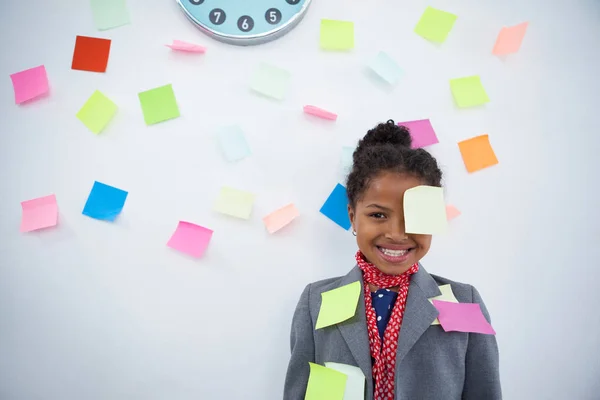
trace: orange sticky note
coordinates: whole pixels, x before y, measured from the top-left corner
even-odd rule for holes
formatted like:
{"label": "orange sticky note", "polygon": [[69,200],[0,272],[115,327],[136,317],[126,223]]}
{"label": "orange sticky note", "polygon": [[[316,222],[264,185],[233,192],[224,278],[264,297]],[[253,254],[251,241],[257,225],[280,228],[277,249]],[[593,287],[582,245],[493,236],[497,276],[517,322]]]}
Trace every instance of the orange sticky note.
{"label": "orange sticky note", "polygon": [[458,143],[459,148],[466,168],[469,173],[475,172],[482,169],[498,164],[498,161],[489,141],[489,136],[486,134],[462,141]]}
{"label": "orange sticky note", "polygon": [[461,213],[455,206],[451,205],[447,205],[446,208],[446,213],[448,222],[449,221],[459,216]]}
{"label": "orange sticky note", "polygon": [[289,204],[277,210],[263,218],[263,221],[266,227],[268,232],[272,234],[292,222],[295,218],[299,216],[299,212],[294,204]]}
{"label": "orange sticky note", "polygon": [[498,55],[503,55],[517,52],[520,47],[528,26],[528,22],[523,22],[523,23],[510,27],[503,27],[498,36],[493,50],[493,54]]}
{"label": "orange sticky note", "polygon": [[75,46],[72,62],[72,69],[96,72],[105,72],[106,70],[110,51],[111,41],[112,40],[99,38],[82,36],[77,36]]}

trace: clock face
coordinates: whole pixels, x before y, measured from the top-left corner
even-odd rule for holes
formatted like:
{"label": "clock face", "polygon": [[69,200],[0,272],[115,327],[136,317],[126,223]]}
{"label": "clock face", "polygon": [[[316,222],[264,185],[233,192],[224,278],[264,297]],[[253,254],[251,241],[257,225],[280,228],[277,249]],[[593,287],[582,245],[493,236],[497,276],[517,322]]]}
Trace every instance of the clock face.
{"label": "clock face", "polygon": [[312,0],[177,0],[189,19],[207,34],[223,42],[239,45],[251,45],[264,43],[282,36],[294,27],[301,20]]}

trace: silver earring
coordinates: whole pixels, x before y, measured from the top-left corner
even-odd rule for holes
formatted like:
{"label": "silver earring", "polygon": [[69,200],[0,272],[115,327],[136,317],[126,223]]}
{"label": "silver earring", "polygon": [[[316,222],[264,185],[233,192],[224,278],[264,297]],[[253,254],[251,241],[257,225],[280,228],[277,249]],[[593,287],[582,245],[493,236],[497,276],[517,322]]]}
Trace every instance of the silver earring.
{"label": "silver earring", "polygon": [[353,236],[357,236],[357,233],[354,229],[352,232]]}

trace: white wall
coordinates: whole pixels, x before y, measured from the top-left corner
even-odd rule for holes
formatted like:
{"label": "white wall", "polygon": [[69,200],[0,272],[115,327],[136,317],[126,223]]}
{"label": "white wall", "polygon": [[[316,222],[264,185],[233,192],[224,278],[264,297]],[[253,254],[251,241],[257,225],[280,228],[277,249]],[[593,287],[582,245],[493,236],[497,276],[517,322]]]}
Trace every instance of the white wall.
{"label": "white wall", "polygon": [[[431,118],[441,142],[430,149],[444,167],[447,198],[464,212],[447,235],[437,238],[424,262],[428,271],[476,285],[490,308],[500,344],[503,387],[506,399],[598,399],[600,388],[600,319],[597,315],[600,247],[598,132],[600,4],[597,0],[413,1],[315,0],[303,22],[285,38],[259,47],[241,48],[217,43],[193,28],[173,1],[128,0],[132,25],[104,32],[95,31],[87,0],[3,1],[0,7],[0,35],[3,39],[0,87],[0,398],[8,400],[135,399],[280,399],[288,356],[289,324],[301,289],[310,281],[346,273],[353,266],[354,238],[317,212],[340,176],[338,167],[341,145],[351,144],[378,121]],[[94,179],[130,191],[124,211],[114,225],[80,215]],[[20,201],[53,193],[58,197],[61,223],[56,230],[19,235]],[[291,70],[294,79],[286,101],[279,103],[255,96],[248,90],[249,75],[261,60]],[[146,128],[136,93],[172,82],[182,114],[179,119]],[[206,257],[196,262],[164,246],[179,220],[190,220],[216,230]],[[74,39],[79,34],[113,39],[108,70],[104,75],[70,70]],[[15,106],[8,74],[45,63],[51,84],[51,96],[23,107]],[[78,109],[96,88],[119,104],[118,114],[104,133],[95,137],[74,117]],[[349,19],[356,22],[356,49],[348,54],[328,53],[318,50],[319,18]],[[234,220],[210,211],[219,187],[224,184],[256,192],[257,200],[251,221]],[[466,173],[455,142],[481,133],[488,133],[501,164],[475,174]],[[444,45],[434,46],[411,32],[427,4],[460,16]],[[219,126],[241,123],[253,150],[253,157],[233,166],[224,162],[213,139]],[[458,110],[452,102],[448,79],[479,73],[492,101],[483,108]],[[396,57],[407,73],[396,89],[386,90],[365,72],[365,63],[381,49]],[[502,60],[489,54],[500,27],[527,20],[531,22],[520,53]],[[287,229],[270,237],[262,227],[261,216],[293,200],[303,215]],[[174,55],[164,45],[176,38],[208,46],[205,56]],[[315,104],[340,114],[335,124],[305,117],[300,111],[303,104]]]}

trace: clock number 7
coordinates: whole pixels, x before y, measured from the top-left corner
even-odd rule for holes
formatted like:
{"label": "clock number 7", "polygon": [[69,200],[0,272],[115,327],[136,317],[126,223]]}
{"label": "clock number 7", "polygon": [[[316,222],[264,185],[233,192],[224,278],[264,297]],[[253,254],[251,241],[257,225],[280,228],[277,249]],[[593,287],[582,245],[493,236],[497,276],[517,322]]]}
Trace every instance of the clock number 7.
{"label": "clock number 7", "polygon": [[220,25],[224,23],[226,19],[226,15],[224,11],[223,10],[219,8],[215,8],[210,12],[209,17],[210,21],[214,24],[216,25]]}

